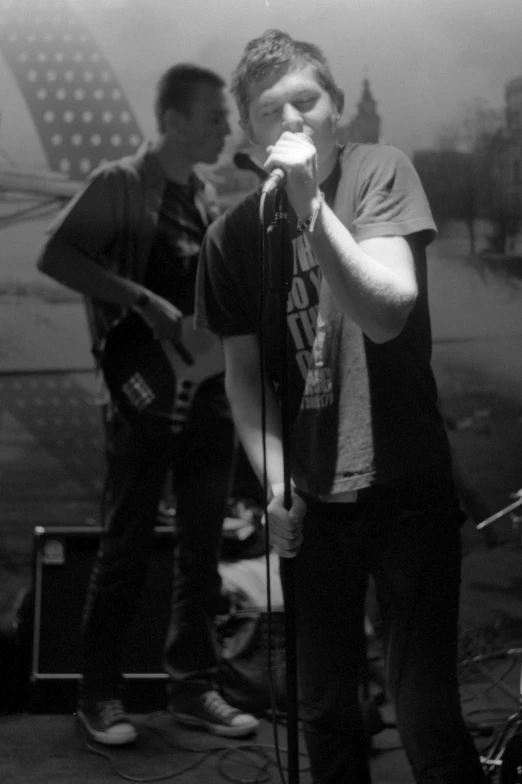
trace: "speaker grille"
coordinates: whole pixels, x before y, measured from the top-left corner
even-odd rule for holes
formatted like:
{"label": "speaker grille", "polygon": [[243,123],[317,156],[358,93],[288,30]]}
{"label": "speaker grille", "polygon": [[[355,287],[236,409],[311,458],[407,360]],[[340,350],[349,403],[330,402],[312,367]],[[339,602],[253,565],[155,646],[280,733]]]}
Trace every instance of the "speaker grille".
{"label": "speaker grille", "polygon": [[[36,529],[34,559],[35,581],[35,597],[32,672],[33,679],[66,678],[80,678],[80,655],[81,625],[85,596],[98,545],[101,529],[97,526],[77,528],[59,527],[40,527]],[[149,560],[147,577],[136,615],[124,647],[125,653],[122,664],[123,674],[128,677],[165,678],[161,663],[164,642],[169,620],[172,588],[173,532],[170,527],[158,527],[155,531],[153,550]]]}

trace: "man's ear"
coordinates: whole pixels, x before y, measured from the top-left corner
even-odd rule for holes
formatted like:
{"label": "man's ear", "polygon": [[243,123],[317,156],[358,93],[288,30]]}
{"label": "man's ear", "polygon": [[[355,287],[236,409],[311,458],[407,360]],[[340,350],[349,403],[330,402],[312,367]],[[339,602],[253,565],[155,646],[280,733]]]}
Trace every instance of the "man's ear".
{"label": "man's ear", "polygon": [[165,133],[178,133],[183,129],[183,124],[186,119],[182,113],[173,108],[169,108],[165,110],[163,117],[163,126]]}

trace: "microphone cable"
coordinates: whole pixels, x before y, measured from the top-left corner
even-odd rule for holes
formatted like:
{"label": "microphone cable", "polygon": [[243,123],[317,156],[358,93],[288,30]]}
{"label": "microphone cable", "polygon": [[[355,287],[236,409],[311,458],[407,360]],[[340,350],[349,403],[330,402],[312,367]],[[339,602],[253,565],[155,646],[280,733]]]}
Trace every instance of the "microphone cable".
{"label": "microphone cable", "polygon": [[[270,174],[245,152],[239,151],[234,155],[233,162],[238,168],[255,172],[263,184],[260,192],[259,215],[259,236],[258,245],[259,267],[258,315],[258,335],[261,393],[261,418],[263,465],[262,477],[264,528],[267,604],[267,668],[271,707],[271,719],[277,765],[282,784],[286,784],[281,757],[277,727],[277,718],[281,713],[277,707],[275,693],[272,652],[273,648],[272,600],[271,595],[270,546],[268,508],[268,483],[266,433],[267,403],[266,397],[267,381],[265,369],[266,352],[265,345],[264,315],[266,278],[265,273],[266,261],[269,257],[265,214],[268,195],[275,197],[275,190],[268,194],[265,187]],[[286,340],[286,335],[282,337]]]}
{"label": "microphone cable", "polygon": [[267,199],[267,193],[263,191],[260,196],[259,211],[259,281],[258,304],[258,333],[261,392],[261,416],[263,467],[263,511],[265,523],[264,529],[267,602],[267,667],[271,705],[271,719],[277,766],[282,783],[286,784],[281,757],[277,727],[277,710],[272,663],[272,653],[273,635],[271,589],[269,520],[268,515],[268,479],[266,433],[267,407],[266,391],[267,381],[265,369],[266,352],[265,348],[264,313],[266,280],[265,271],[265,262],[269,256],[265,218],[265,211]]}
{"label": "microphone cable", "polygon": [[[198,755],[197,758],[173,768],[168,768],[165,772],[151,775],[139,775],[128,773],[121,768],[121,752],[110,753],[109,748],[89,739],[88,734],[83,724],[77,721],[76,726],[79,741],[84,750],[103,759],[107,762],[112,773],[120,779],[137,784],[154,784],[183,776],[190,771],[194,771],[214,756],[218,777],[234,784],[266,784],[273,781],[270,769],[276,765],[271,753],[275,748],[267,744],[252,742],[241,742],[229,745],[225,743],[216,745],[203,743],[199,746],[175,741],[168,730],[146,723],[141,730],[145,739],[147,733],[159,739],[168,749]],[[253,769],[252,778],[247,778],[243,775],[235,775],[225,769],[226,763],[230,761],[231,755],[237,755],[245,765]],[[156,716],[166,715],[164,710],[148,715],[148,722]],[[141,760],[146,765],[151,751],[143,753]],[[136,759],[127,762],[132,769],[136,770]],[[301,772],[309,772],[309,767],[304,767]],[[299,755],[307,758],[305,752]]]}

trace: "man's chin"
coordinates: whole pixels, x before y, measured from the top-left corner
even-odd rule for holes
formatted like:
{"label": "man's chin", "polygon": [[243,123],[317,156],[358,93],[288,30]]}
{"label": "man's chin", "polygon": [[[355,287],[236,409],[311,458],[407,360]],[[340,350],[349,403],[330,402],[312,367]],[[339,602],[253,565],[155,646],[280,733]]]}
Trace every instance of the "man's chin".
{"label": "man's chin", "polygon": [[223,151],[223,148],[221,148],[217,151],[210,152],[204,155],[202,155],[198,158],[197,163],[206,166],[211,166],[215,165],[218,161]]}

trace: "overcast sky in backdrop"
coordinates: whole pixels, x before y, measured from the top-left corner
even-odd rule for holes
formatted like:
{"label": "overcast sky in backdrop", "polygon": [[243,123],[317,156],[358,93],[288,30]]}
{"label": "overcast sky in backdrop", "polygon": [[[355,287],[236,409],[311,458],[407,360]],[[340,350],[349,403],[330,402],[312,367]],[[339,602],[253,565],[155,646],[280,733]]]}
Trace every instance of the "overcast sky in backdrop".
{"label": "overcast sky in backdrop", "polygon": [[415,149],[432,146],[441,127],[457,118],[464,103],[480,95],[494,108],[503,108],[505,82],[522,74],[522,0],[69,0],[92,32],[114,68],[146,134],[154,133],[151,105],[155,80],[165,68],[177,61],[193,61],[215,69],[228,80],[246,41],[270,27],[277,27],[297,37],[318,43],[329,57],[333,72],[346,94],[345,121],[353,115],[360,95],[362,79],[366,68],[382,120],[382,137],[411,155]]}

